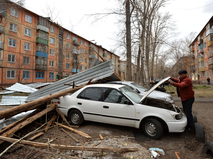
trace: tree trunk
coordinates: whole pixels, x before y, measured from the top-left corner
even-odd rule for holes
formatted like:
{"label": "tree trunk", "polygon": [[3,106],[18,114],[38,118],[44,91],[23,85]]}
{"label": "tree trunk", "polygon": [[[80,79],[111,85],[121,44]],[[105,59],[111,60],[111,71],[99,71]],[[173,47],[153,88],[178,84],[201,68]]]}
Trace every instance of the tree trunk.
{"label": "tree trunk", "polygon": [[131,78],[132,75],[131,62],[131,24],[130,19],[131,15],[130,10],[130,4],[129,0],[127,0],[126,3],[126,40],[127,54],[127,58],[126,73],[126,79],[127,81],[131,81],[132,80],[132,76]]}

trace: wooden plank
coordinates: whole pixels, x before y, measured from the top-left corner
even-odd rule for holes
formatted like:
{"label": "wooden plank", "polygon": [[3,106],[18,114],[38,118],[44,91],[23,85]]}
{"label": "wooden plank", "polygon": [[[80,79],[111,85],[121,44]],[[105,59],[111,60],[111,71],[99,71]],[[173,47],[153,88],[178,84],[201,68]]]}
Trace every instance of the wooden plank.
{"label": "wooden plank", "polygon": [[65,121],[65,122],[69,127],[70,125],[68,121],[67,121],[65,117],[62,113],[58,108],[57,106],[56,109],[56,110],[58,114],[62,117],[63,121]]}
{"label": "wooden plank", "polygon": [[39,133],[33,136],[29,139],[31,141],[39,137],[45,133],[43,132],[39,132]]}
{"label": "wooden plank", "polygon": [[103,137],[100,133],[99,136],[102,141],[103,139]]}
{"label": "wooden plank", "polygon": [[[64,145],[52,144],[36,142],[24,140],[22,140],[18,143],[23,144],[37,147],[44,148],[55,148],[67,150],[72,150],[89,151],[95,151],[112,152],[134,152],[140,150],[137,148],[122,148],[106,147],[107,148],[103,147],[96,147],[82,146],[78,146]],[[12,143],[17,141],[18,139],[11,138],[0,136],[0,139],[5,141],[10,142]]]}
{"label": "wooden plank", "polygon": [[56,114],[56,112],[48,123],[45,128],[45,131],[46,133],[52,123],[54,122],[57,116]]}
{"label": "wooden plank", "polygon": [[56,124],[67,129],[72,131],[82,136],[88,138],[92,138],[87,134],[82,132],[74,129],[72,128],[56,122],[54,123]]}
{"label": "wooden plank", "polygon": [[61,130],[65,133],[76,142],[78,142],[79,144],[79,140],[74,137],[69,133],[62,128]]}

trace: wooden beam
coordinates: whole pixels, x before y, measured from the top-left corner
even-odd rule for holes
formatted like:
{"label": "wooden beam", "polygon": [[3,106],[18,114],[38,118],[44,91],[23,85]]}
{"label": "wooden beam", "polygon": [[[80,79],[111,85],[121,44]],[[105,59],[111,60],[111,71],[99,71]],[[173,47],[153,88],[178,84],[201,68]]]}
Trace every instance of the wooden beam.
{"label": "wooden beam", "polygon": [[67,129],[72,131],[82,136],[88,138],[92,138],[87,134],[82,132],[74,129],[72,128],[56,122],[54,123],[56,124]]}
{"label": "wooden beam", "polygon": [[58,108],[57,106],[56,109],[56,110],[58,114],[62,117],[63,121],[65,121],[65,122],[69,127],[70,125],[68,121],[67,121],[65,117],[62,113]]}
{"label": "wooden beam", "polygon": [[44,134],[44,132],[40,132],[30,138],[29,140],[31,141],[39,137]]}
{"label": "wooden beam", "polygon": [[79,140],[72,136],[70,133],[66,131],[62,128],[61,130],[65,133],[76,142],[79,142]]}
{"label": "wooden beam", "polygon": [[57,116],[56,114],[56,112],[48,123],[45,128],[45,131],[46,133],[52,123],[54,122]]}
{"label": "wooden beam", "polygon": [[[103,147],[96,147],[82,146],[78,146],[64,145],[52,144],[37,142],[30,141],[24,140],[22,140],[18,143],[23,144],[37,147],[44,148],[54,148],[68,150],[72,150],[89,151],[94,151],[111,152],[134,152],[140,150],[137,148],[122,148],[106,147],[107,148]],[[10,142],[12,143],[17,141],[18,139],[11,138],[0,136],[0,139],[5,141]]]}

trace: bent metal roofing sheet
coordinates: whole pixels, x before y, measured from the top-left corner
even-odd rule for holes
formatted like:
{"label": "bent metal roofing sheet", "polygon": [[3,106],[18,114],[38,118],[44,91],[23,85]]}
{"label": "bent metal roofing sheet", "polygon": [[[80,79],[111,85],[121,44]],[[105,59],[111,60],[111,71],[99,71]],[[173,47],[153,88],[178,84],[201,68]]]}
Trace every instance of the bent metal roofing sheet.
{"label": "bent metal roofing sheet", "polygon": [[72,85],[74,81],[75,83],[76,84],[74,85],[79,86],[87,84],[90,79],[93,78],[92,82],[97,81],[103,79],[111,81],[117,81],[121,80],[114,71],[114,67],[112,62],[111,60],[102,63],[83,71],[55,82],[52,84],[43,88],[42,88],[35,92],[30,94],[27,99],[27,101],[31,101],[47,96],[51,94],[54,94],[65,90],[70,89],[71,86],[64,84],[68,84]]}

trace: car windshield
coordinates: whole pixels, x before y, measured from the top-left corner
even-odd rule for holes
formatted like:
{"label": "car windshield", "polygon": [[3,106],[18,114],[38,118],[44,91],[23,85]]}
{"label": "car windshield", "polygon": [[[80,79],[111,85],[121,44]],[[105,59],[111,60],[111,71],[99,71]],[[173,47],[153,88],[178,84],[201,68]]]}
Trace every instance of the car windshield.
{"label": "car windshield", "polygon": [[138,88],[139,90],[139,91],[143,92],[148,90],[144,87],[136,83],[132,83],[130,84]]}
{"label": "car windshield", "polygon": [[136,103],[140,103],[139,102],[142,97],[142,96],[137,93],[127,86],[124,86],[120,88],[120,91],[127,96]]}

